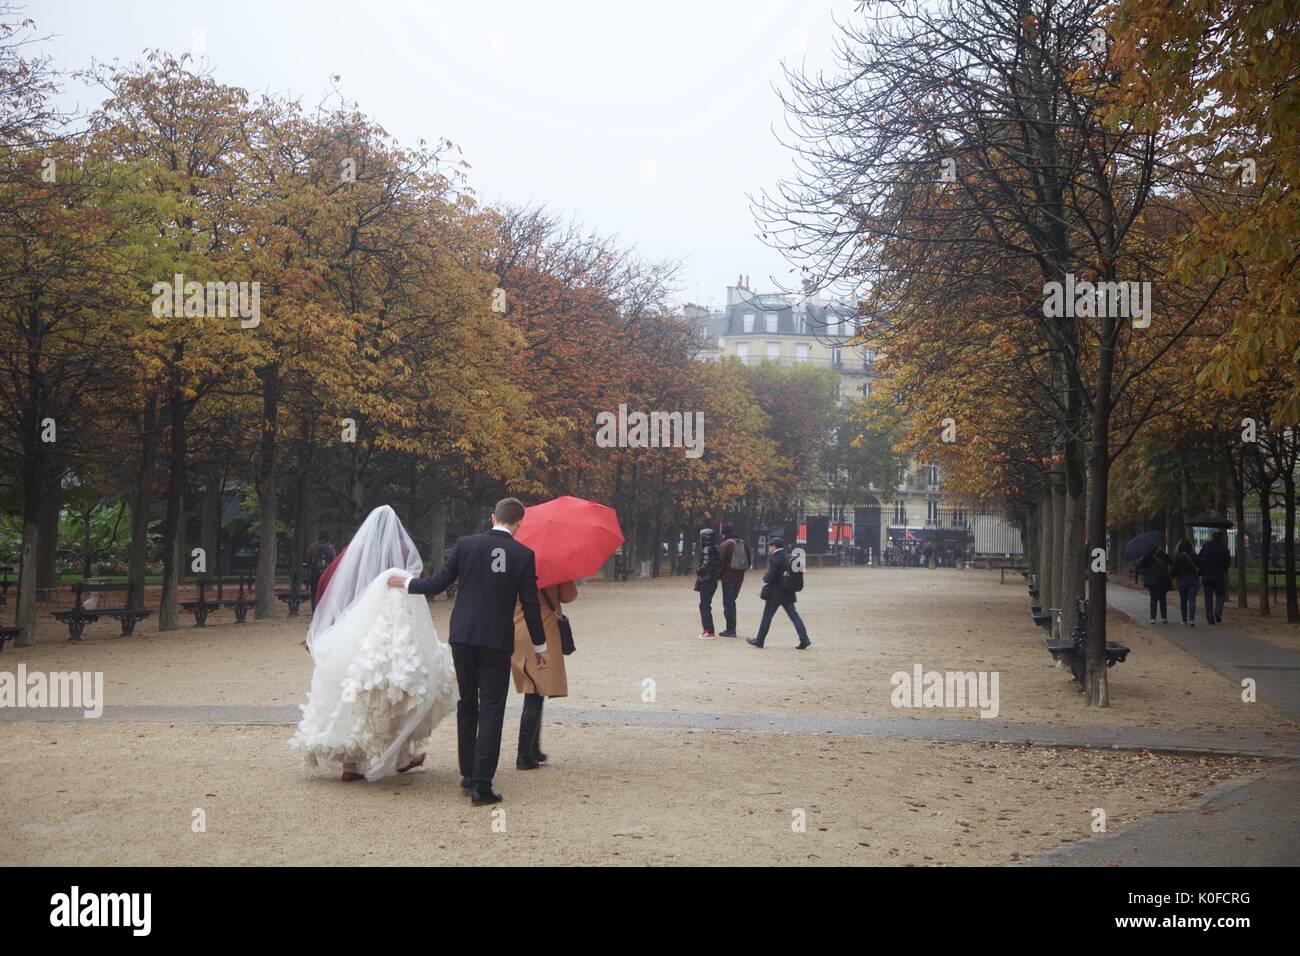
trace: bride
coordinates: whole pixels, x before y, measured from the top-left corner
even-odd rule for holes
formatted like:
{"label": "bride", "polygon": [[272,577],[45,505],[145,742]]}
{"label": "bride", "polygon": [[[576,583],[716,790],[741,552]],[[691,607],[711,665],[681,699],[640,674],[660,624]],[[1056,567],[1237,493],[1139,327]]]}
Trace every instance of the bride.
{"label": "bride", "polygon": [[315,610],[305,643],[315,662],[308,702],[290,746],[300,753],[307,767],[342,771],[342,780],[375,780],[422,765],[426,754],[411,752],[429,737],[435,725],[455,708],[458,693],[450,649],[438,640],[424,597],[386,586],[390,574],[420,575],[422,565],[417,548],[390,506],[372,510],[339,558]]}

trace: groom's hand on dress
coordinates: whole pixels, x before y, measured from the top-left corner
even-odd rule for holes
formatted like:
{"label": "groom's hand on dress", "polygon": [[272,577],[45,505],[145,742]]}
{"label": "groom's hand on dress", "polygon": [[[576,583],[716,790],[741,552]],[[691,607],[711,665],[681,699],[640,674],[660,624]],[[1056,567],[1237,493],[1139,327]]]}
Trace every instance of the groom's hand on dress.
{"label": "groom's hand on dress", "polygon": [[546,668],[549,663],[549,654],[544,651],[543,652],[535,653],[535,655],[539,668]]}
{"label": "groom's hand on dress", "polygon": [[387,582],[387,585],[392,588],[399,588],[406,589],[408,579],[401,575],[395,574],[390,576]]}

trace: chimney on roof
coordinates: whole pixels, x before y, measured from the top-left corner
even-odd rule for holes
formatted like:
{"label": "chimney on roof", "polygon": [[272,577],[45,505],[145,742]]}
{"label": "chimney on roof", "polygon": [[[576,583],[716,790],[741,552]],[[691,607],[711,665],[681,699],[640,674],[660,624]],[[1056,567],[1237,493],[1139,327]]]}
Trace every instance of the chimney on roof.
{"label": "chimney on roof", "polygon": [[736,286],[727,287],[727,306],[748,302],[751,298],[750,292],[748,286],[748,277],[744,274],[738,275]]}

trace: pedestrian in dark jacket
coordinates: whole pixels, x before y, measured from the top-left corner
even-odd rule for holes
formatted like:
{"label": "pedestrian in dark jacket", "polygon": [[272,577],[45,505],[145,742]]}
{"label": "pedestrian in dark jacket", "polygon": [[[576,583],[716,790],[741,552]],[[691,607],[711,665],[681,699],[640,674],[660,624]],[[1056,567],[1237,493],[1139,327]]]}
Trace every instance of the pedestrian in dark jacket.
{"label": "pedestrian in dark jacket", "polygon": [[1182,539],[1178,544],[1173,562],[1172,572],[1179,595],[1181,623],[1185,626],[1195,626],[1195,613],[1197,593],[1199,584],[1200,565],[1192,545],[1187,539]]}
{"label": "pedestrian in dark jacket", "polygon": [[725,522],[722,527],[723,539],[720,547],[722,568],[720,580],[723,602],[725,628],[721,636],[736,637],[737,616],[736,611],[736,600],[743,584],[745,572],[753,564],[748,544],[744,539],[736,537],[733,525]]}
{"label": "pedestrian in dark jacket", "polygon": [[1227,593],[1227,578],[1232,559],[1226,544],[1226,537],[1223,531],[1215,531],[1210,540],[1203,545],[1199,556],[1207,620],[1208,624],[1217,624],[1222,622],[1222,613]]}
{"label": "pedestrian in dark jacket", "polygon": [[769,539],[770,557],[768,567],[763,579],[765,584],[760,596],[766,601],[758,634],[746,642],[753,646],[762,648],[773,618],[778,608],[784,609],[795,627],[799,640],[798,649],[804,649],[811,645],[804,623],[795,608],[796,594],[783,588],[784,574],[790,570],[790,558],[785,550],[783,539],[776,537]]}
{"label": "pedestrian in dark jacket", "polygon": [[699,638],[707,640],[716,638],[712,613],[712,600],[717,588],[722,569],[721,554],[715,542],[716,532],[711,527],[700,530],[701,555],[694,588],[700,595],[699,605],[702,627]]}
{"label": "pedestrian in dark jacket", "polygon": [[1150,598],[1150,624],[1156,623],[1157,610],[1163,623],[1167,623],[1167,592],[1171,589],[1172,580],[1169,568],[1169,555],[1158,545],[1137,564]]}

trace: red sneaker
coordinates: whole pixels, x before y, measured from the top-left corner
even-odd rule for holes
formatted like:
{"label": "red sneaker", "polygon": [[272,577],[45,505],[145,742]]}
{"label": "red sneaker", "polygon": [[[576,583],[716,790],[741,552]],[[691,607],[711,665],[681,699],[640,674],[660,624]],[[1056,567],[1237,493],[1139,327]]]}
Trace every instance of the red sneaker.
{"label": "red sneaker", "polygon": [[415,757],[405,766],[398,768],[398,773],[404,773],[410,770],[423,765],[426,757],[426,753],[422,752]]}

